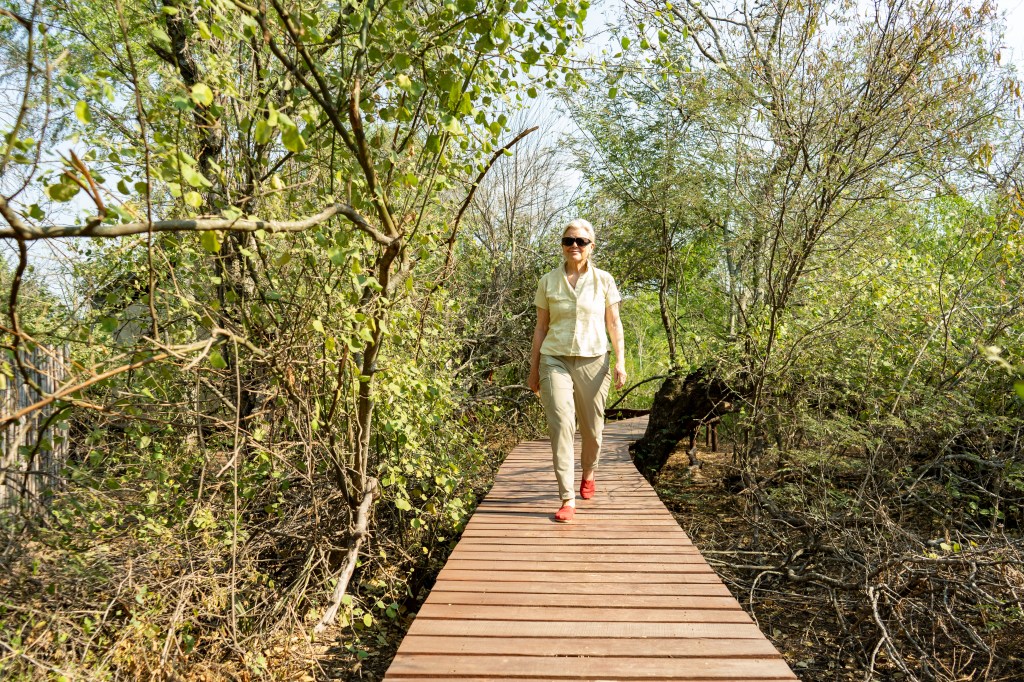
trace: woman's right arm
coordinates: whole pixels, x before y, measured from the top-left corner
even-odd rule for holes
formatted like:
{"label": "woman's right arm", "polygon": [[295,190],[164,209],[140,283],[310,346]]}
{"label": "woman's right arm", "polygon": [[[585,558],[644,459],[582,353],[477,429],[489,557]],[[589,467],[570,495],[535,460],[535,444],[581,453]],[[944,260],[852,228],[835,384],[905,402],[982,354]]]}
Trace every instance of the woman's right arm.
{"label": "woman's right arm", "polygon": [[548,309],[537,307],[537,321],[534,332],[530,358],[530,369],[528,381],[528,387],[535,393],[539,394],[540,388],[539,366],[540,356],[540,349],[547,335],[550,319],[550,314]]}

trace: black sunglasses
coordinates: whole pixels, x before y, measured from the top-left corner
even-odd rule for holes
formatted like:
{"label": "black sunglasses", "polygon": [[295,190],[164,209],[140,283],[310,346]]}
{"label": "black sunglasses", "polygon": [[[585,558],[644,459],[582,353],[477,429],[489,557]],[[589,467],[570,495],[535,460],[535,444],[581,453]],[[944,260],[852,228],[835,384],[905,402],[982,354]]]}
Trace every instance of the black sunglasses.
{"label": "black sunglasses", "polygon": [[591,240],[580,237],[564,237],[560,240],[563,247],[570,247],[574,245],[583,248],[592,243]]}

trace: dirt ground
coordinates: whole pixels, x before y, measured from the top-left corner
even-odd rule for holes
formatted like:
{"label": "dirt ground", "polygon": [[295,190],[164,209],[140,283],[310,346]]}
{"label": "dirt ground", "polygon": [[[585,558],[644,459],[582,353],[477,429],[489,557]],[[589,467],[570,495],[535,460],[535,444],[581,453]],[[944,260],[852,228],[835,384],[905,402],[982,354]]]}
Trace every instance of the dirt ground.
{"label": "dirt ground", "polygon": [[[746,498],[737,494],[737,470],[733,465],[732,446],[727,444],[717,454],[704,447],[698,447],[697,456],[702,464],[700,468],[689,468],[686,453],[681,448],[669,459],[659,476],[656,487],[659,495],[681,526],[764,634],[777,648],[801,680],[839,682],[864,679],[852,661],[838,661],[828,653],[834,649],[834,622],[819,616],[814,596],[780,592],[751,579],[757,572],[733,568],[744,561],[744,552],[750,550],[753,555],[757,545],[756,535],[745,519]],[[759,563],[759,559],[752,556],[750,563]]]}

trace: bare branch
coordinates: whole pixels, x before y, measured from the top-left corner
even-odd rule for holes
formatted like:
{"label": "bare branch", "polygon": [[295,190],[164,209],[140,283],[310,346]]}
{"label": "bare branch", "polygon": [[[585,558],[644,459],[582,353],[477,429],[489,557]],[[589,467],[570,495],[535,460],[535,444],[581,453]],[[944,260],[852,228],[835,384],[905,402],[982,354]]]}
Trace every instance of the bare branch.
{"label": "bare branch", "polygon": [[478,187],[494,164],[501,156],[529,134],[537,130],[539,126],[534,126],[522,131],[508,143],[494,153],[474,181],[467,195],[454,220],[452,231],[447,241],[447,252],[444,272],[449,272],[453,262],[454,246],[458,233],[458,227],[465,212],[471,203]]}

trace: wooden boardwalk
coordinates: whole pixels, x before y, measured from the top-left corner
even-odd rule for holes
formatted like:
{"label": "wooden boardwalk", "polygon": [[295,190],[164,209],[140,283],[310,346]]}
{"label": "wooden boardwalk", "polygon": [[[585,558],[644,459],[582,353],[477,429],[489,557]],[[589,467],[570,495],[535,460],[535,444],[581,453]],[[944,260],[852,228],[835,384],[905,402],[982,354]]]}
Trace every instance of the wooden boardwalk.
{"label": "wooden boardwalk", "polygon": [[509,455],[499,471],[493,488],[477,509],[401,645],[385,679],[391,682],[431,679],[468,680],[796,680],[795,675],[718,578],[629,459],[626,446],[642,434],[647,418],[607,424],[596,497],[590,501],[577,500],[577,518],[567,525],[551,520],[558,504],[548,441],[524,442]]}

